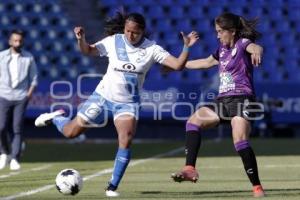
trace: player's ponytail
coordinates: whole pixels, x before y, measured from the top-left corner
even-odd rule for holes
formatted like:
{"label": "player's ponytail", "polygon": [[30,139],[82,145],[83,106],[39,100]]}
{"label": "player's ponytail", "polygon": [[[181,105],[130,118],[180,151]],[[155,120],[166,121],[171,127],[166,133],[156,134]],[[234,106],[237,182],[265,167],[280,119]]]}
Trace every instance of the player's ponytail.
{"label": "player's ponytail", "polygon": [[124,27],[126,19],[126,14],[122,11],[117,11],[115,15],[107,20],[105,23],[104,28],[105,34],[109,36],[109,35],[113,35],[119,33],[123,33],[124,31]]}
{"label": "player's ponytail", "polygon": [[240,16],[232,13],[224,13],[220,15],[215,19],[215,24],[218,24],[222,29],[232,31],[236,31],[236,37],[237,39],[242,38],[247,38],[254,42],[257,38],[261,35],[255,28],[258,22],[258,18],[251,20],[247,20]]}
{"label": "player's ponytail", "polygon": [[105,33],[108,35],[113,35],[119,33],[123,33],[126,20],[128,20],[136,22],[142,30],[145,30],[146,26],[145,18],[141,14],[137,13],[133,13],[127,14],[123,11],[117,11],[115,15],[107,20],[104,26]]}
{"label": "player's ponytail", "polygon": [[257,38],[259,38],[261,34],[255,29],[255,28],[258,23],[258,18],[256,18],[252,20],[247,20],[240,16],[239,18],[240,18],[241,27],[242,27],[239,32],[239,38],[247,38],[254,42]]}

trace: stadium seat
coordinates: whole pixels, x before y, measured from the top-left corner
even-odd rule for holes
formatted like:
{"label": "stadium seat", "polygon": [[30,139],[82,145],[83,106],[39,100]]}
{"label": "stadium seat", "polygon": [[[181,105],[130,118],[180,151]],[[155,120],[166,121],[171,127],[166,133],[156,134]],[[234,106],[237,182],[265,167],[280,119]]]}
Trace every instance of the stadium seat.
{"label": "stadium seat", "polygon": [[198,21],[197,20],[195,27],[199,33],[207,34],[211,34],[214,33],[214,27],[211,20],[207,19],[202,19]]}
{"label": "stadium seat", "polygon": [[137,2],[139,3],[138,4],[142,6],[155,6],[156,4],[156,2],[152,0],[142,0]]}
{"label": "stadium seat", "polygon": [[288,18],[289,20],[293,20],[298,21],[300,18],[300,7],[296,8],[298,7],[294,8],[296,7],[292,7],[291,10],[290,8],[288,14],[287,12]]}
{"label": "stadium seat", "polygon": [[173,19],[180,19],[184,18],[185,15],[184,14],[183,8],[179,6],[174,6],[170,7],[170,8],[168,16]]}
{"label": "stadium seat", "polygon": [[190,19],[194,19],[200,21],[201,21],[202,18],[205,18],[205,15],[202,10],[202,7],[197,5],[192,6],[188,7],[187,13],[187,17]]}
{"label": "stadium seat", "polygon": [[267,3],[268,7],[277,8],[282,8],[284,5],[284,0],[271,0],[273,1],[268,1]]}
{"label": "stadium seat", "polygon": [[119,1],[117,0],[108,0],[110,1],[104,0],[99,0],[99,6],[102,7],[113,7],[118,5],[119,3]]}
{"label": "stadium seat", "polygon": [[171,23],[171,20],[166,18],[164,19],[158,20],[155,28],[156,28],[157,31],[168,32],[168,31],[173,29],[173,27]]}
{"label": "stadium seat", "polygon": [[264,16],[264,12],[262,7],[260,7],[255,4],[257,7],[251,7],[253,8],[249,9],[248,18],[250,19],[258,17],[260,17]]}
{"label": "stadium seat", "polygon": [[143,6],[130,5],[126,11],[129,13],[135,12],[143,14],[144,13],[144,9]]}
{"label": "stadium seat", "polygon": [[218,6],[214,7],[212,6],[208,8],[208,14],[207,12],[209,19],[213,19],[218,16],[222,13],[223,13],[223,7],[216,7]]}
{"label": "stadium seat", "polygon": [[160,4],[160,6],[173,6],[174,4],[173,0],[165,0],[161,1],[155,3]]}
{"label": "stadium seat", "polygon": [[186,73],[187,74],[186,81],[194,83],[200,83],[202,80],[202,78],[200,70],[187,70]]}
{"label": "stadium seat", "polygon": [[[177,42],[178,43],[169,44],[166,46],[166,50],[168,51],[173,55],[179,55],[181,53],[183,46],[184,45],[180,44]],[[177,37],[179,37],[178,34]]]}
{"label": "stadium seat", "polygon": [[170,72],[166,74],[163,74],[162,76],[164,80],[172,81],[174,82],[178,82],[182,81],[182,76],[181,72],[175,71],[171,72]]}
{"label": "stadium seat", "polygon": [[239,6],[240,7],[247,6],[248,1],[246,0],[231,0],[230,3],[232,5],[234,6],[232,7]]}
{"label": "stadium seat", "polygon": [[172,32],[170,32],[165,39],[164,42],[169,45],[175,45],[179,43],[179,41],[182,42],[182,38],[179,32],[178,30],[178,32],[176,31]]}
{"label": "stadium seat", "polygon": [[191,32],[189,31],[193,30],[192,23],[191,25],[191,20],[187,19],[181,19],[176,21],[175,29],[178,31],[184,31],[186,33]]}
{"label": "stadium seat", "polygon": [[152,17],[150,18],[155,18],[155,19],[159,18],[160,19],[165,17],[164,11],[162,7],[160,6],[153,6],[149,7],[147,15],[150,16]]}
{"label": "stadium seat", "polygon": [[227,11],[227,12],[231,12],[238,15],[243,16],[244,16],[243,7],[239,6],[241,5],[237,5],[233,7],[229,7]]}
{"label": "stadium seat", "polygon": [[176,4],[180,6],[189,6],[195,3],[193,0],[176,0]]}
{"label": "stadium seat", "polygon": [[276,21],[278,20],[282,20],[283,18],[283,12],[281,7],[276,8],[268,7],[269,19],[272,20]]}
{"label": "stadium seat", "polygon": [[285,51],[285,55],[286,59],[293,60],[294,60],[300,57],[299,52],[299,47],[291,46],[286,46]]}

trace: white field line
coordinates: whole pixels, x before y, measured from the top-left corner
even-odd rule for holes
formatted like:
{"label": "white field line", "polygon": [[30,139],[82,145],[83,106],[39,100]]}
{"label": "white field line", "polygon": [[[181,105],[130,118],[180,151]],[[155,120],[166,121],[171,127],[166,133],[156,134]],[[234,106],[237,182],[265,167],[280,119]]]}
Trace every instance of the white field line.
{"label": "white field line", "polygon": [[[129,167],[135,166],[141,164],[148,162],[153,161],[159,158],[167,156],[171,156],[176,154],[184,150],[184,146],[179,148],[175,149],[165,153],[159,154],[149,158],[136,160],[131,162],[129,165]],[[25,192],[23,192],[13,195],[5,197],[0,198],[0,200],[13,200],[21,197],[28,196],[41,192],[49,190],[55,187],[55,186],[56,185],[52,184],[51,185],[47,185],[40,187],[36,189]],[[114,168],[107,168],[91,175],[86,176],[82,179],[85,181],[110,173],[112,173],[113,169]],[[282,165],[278,164],[280,165],[259,165],[259,168],[286,168],[290,167],[292,168],[296,168],[300,167],[300,164],[292,164]],[[232,168],[242,168],[242,165],[238,165],[234,166],[208,166],[198,167],[201,169],[211,169]]]}
{"label": "white field line", "polygon": [[13,171],[7,174],[1,175],[0,174],[0,179],[4,179],[9,177],[21,174],[34,171],[40,171],[51,167],[53,165],[48,164],[46,165],[44,165],[40,167],[33,168],[26,170],[17,171]]}
{"label": "white field line", "polygon": [[[28,196],[41,192],[49,190],[55,187],[54,183],[50,185],[46,185],[26,192],[22,192],[17,194],[5,197],[0,198],[0,200],[11,200],[22,197]],[[135,166],[141,164],[155,160],[162,157],[174,155],[179,152],[184,150],[184,147],[180,147],[180,148],[175,149],[165,153],[159,154],[149,158],[136,160],[131,162],[129,165],[129,167]],[[107,168],[109,169],[105,169],[91,175],[86,176],[82,179],[85,181],[89,180],[93,178],[101,176],[105,174],[112,173],[113,169],[114,168]]]}

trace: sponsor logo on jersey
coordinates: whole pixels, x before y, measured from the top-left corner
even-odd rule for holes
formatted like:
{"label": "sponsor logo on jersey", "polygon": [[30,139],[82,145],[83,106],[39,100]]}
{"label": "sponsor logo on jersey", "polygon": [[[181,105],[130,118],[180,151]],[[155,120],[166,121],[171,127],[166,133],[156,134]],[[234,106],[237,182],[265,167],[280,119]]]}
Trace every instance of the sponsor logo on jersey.
{"label": "sponsor logo on jersey", "polygon": [[133,64],[129,63],[124,64],[122,67],[124,70],[136,70],[136,68]]}
{"label": "sponsor logo on jersey", "polygon": [[114,69],[115,71],[124,72],[138,74],[143,74],[143,72],[137,72],[136,70],[136,66],[131,63],[127,63],[123,65],[121,69],[119,69],[115,67]]}

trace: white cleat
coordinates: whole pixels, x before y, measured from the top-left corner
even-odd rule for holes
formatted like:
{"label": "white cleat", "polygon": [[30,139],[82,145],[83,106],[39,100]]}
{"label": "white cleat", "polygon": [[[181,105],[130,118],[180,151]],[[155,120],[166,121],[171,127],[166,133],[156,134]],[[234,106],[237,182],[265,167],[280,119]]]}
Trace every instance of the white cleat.
{"label": "white cleat", "polygon": [[57,110],[53,112],[49,113],[45,113],[40,115],[40,116],[36,118],[35,122],[35,126],[37,127],[41,127],[46,126],[51,122],[54,117],[59,116],[65,114],[65,111],[61,109],[62,110]]}
{"label": "white cleat", "polygon": [[20,170],[21,167],[19,163],[16,159],[12,159],[10,163],[10,170]]}
{"label": "white cleat", "polygon": [[8,163],[8,155],[6,154],[1,154],[0,157],[0,169],[1,171],[4,167],[5,169],[5,167]]}
{"label": "white cleat", "polygon": [[120,194],[118,192],[110,190],[106,190],[105,193],[107,197],[118,197]]}

